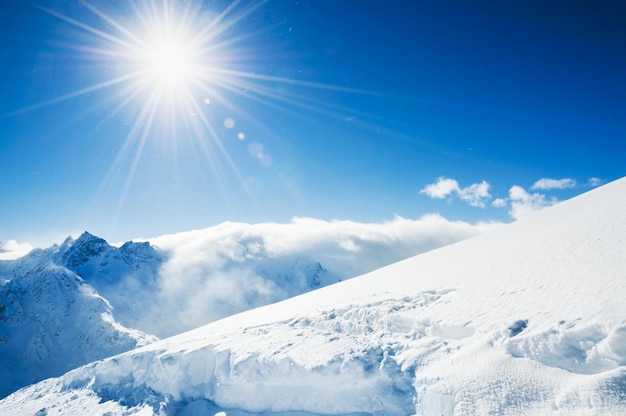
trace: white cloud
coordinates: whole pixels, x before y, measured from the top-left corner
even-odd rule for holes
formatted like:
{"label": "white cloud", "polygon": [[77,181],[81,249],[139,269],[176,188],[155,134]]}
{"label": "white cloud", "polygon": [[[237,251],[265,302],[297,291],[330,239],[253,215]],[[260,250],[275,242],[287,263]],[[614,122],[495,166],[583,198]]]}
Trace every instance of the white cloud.
{"label": "white cloud", "polygon": [[523,188],[519,186],[512,186],[509,191],[509,199],[511,206],[509,213],[511,216],[517,220],[525,217],[535,212],[550,206],[554,205],[559,202],[556,198],[547,198],[545,194],[537,193],[529,193]]}
{"label": "white cloud", "polygon": [[491,198],[489,191],[490,185],[485,181],[473,184],[465,188],[461,188],[456,180],[442,177],[439,177],[436,183],[427,185],[419,192],[435,199],[443,199],[454,194],[455,194],[462,200],[470,204],[471,206],[485,208],[485,201]]}
{"label": "white cloud", "polygon": [[20,243],[15,240],[8,240],[5,244],[0,243],[0,260],[14,260],[27,254],[34,248],[28,243]]}
{"label": "white cloud", "polygon": [[436,183],[428,185],[419,192],[423,193],[430,197],[434,199],[442,199],[448,196],[454,192],[459,192],[460,189],[457,181],[453,179],[449,179],[441,177],[439,177]]}
{"label": "white cloud", "polygon": [[[508,198],[498,198],[493,201],[491,205],[496,208],[500,208],[509,207],[509,215],[515,219],[520,219],[525,217],[532,213],[556,204],[560,201],[556,198],[547,196],[546,194],[538,192],[530,193],[520,186],[515,185],[510,188]],[[559,179],[543,178],[536,181],[531,188],[533,190],[547,190],[573,188],[579,185],[574,179],[568,178]],[[591,178],[587,181],[589,186],[597,186],[601,181],[597,178]]]}
{"label": "white cloud", "polygon": [[558,179],[542,178],[535,182],[531,188],[531,189],[536,190],[564,189],[569,188],[574,188],[577,184],[575,180],[570,178]]}
{"label": "white cloud", "polygon": [[592,187],[596,187],[600,185],[603,181],[600,178],[594,177],[588,179],[587,184]]}
{"label": "white cloud", "polygon": [[508,204],[508,199],[504,198],[497,198],[492,202],[492,206],[498,208],[502,208],[507,206]]}
{"label": "white cloud", "polygon": [[[460,221],[449,221],[438,215],[428,215],[416,220],[397,217],[390,221],[378,223],[361,223],[349,221],[327,221],[310,218],[296,218],[287,224],[267,223],[256,224],[226,223],[206,229],[160,237],[149,241],[166,253],[168,259],[161,269],[158,292],[150,294],[135,294],[135,296],[152,296],[154,305],[146,314],[146,320],[139,324],[144,330],[162,336],[174,334],[243,310],[280,300],[304,290],[295,279],[302,279],[308,268],[318,262],[327,271],[322,277],[327,283],[360,275],[386,265],[475,235],[486,229],[496,227],[500,223],[485,223],[471,224]],[[292,279],[287,285],[284,279]]]}
{"label": "white cloud", "polygon": [[485,204],[484,199],[488,199],[492,197],[489,192],[489,185],[485,180],[480,183],[473,184],[468,187],[458,190],[459,197],[463,200],[467,202],[472,206],[484,208]]}

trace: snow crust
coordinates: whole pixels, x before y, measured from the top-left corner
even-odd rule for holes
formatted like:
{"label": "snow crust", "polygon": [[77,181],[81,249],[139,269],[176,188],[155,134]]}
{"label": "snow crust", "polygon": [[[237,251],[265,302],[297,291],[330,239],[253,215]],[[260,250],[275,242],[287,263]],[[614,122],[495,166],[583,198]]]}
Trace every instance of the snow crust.
{"label": "snow crust", "polygon": [[0,401],[0,415],[56,415],[76,413],[88,408],[91,415],[332,415],[626,415],[626,237],[626,178],[499,229],[380,269],[374,272],[277,303],[233,316],[196,329],[86,366],[21,390]]}

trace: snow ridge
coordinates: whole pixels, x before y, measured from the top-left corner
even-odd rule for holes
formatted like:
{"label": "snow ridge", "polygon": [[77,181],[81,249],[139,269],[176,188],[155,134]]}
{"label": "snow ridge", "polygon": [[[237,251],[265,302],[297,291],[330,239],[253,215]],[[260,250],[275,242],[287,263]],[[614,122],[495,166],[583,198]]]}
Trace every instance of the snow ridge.
{"label": "snow ridge", "polygon": [[[415,298],[380,302],[362,306],[324,311],[314,315],[298,316],[291,320],[258,327],[245,327],[240,330],[238,340],[246,340],[244,346],[229,342],[228,338],[218,337],[217,342],[203,345],[202,340],[189,338],[176,349],[147,348],[140,354],[128,353],[72,372],[64,378],[64,388],[77,390],[89,387],[100,397],[116,401],[130,407],[148,403],[155,413],[173,414],[200,400],[210,403],[217,409],[243,409],[248,413],[302,412],[339,415],[356,414],[411,414],[414,407],[415,391],[412,383],[417,362],[402,359],[407,351],[397,348],[399,340],[407,338],[427,346],[430,353],[447,345],[445,340],[422,340],[433,324],[425,321],[411,324],[407,316],[433,302],[438,302],[447,292],[428,291]],[[472,329],[436,326],[437,333],[458,338],[471,335]],[[306,340],[306,344],[296,344],[293,340]],[[317,351],[313,361],[310,356],[311,351]],[[131,392],[135,402],[128,400]],[[382,328],[386,329],[381,341]]]}

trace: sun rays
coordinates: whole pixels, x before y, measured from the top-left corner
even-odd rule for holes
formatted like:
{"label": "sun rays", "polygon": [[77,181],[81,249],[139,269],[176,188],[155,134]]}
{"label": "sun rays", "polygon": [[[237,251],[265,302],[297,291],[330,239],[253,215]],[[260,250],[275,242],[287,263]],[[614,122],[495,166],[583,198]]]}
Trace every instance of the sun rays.
{"label": "sun rays", "polygon": [[[179,146],[190,146],[212,177],[212,182],[227,200],[232,192],[233,179],[254,203],[254,195],[247,188],[248,181],[241,173],[241,164],[234,163],[225,140],[241,143],[254,136],[252,125],[260,131],[267,128],[246,107],[251,104],[286,113],[291,117],[311,120],[320,115],[339,120],[355,117],[354,112],[323,100],[312,90],[324,90],[345,93],[365,93],[352,89],[267,74],[255,67],[257,61],[267,61],[267,46],[256,39],[267,29],[263,23],[250,24],[250,18],[265,2],[232,1],[222,9],[209,9],[200,1],[141,0],[113,6],[80,1],[80,13],[61,12],[54,9],[40,8],[73,32],[63,46],[87,63],[81,69],[93,72],[93,84],[75,83],[76,89],[22,108],[13,113],[28,112],[67,101],[96,95],[100,101],[89,98],[91,105],[97,106],[98,118],[94,122],[101,128],[107,128],[112,120],[126,119],[124,137],[94,197],[93,207],[105,200],[118,200],[113,222],[123,214],[126,200],[133,190],[136,176],[144,162],[146,149],[157,143],[169,164],[165,169],[186,164],[186,160],[177,160]],[[263,144],[250,142],[246,147],[254,162],[264,168],[271,168],[275,160]],[[250,146],[260,146],[264,151],[251,151]]]}
{"label": "sun rays", "polygon": [[[227,68],[216,56],[232,54],[238,43],[247,36],[232,30],[236,24],[255,10],[262,2],[248,3],[232,2],[223,10],[205,10],[199,2],[186,2],[146,0],[132,3],[126,10],[104,10],[84,0],[79,4],[89,12],[90,19],[79,20],[51,9],[42,9],[84,35],[86,40],[70,47],[89,56],[113,75],[97,83],[19,110],[29,111],[95,92],[106,92],[114,105],[102,118],[102,123],[122,113],[134,113],[134,119],[128,130],[123,144],[102,183],[94,200],[98,201],[106,195],[117,194],[118,202],[115,217],[120,216],[147,144],[151,141],[160,142],[170,158],[176,157],[174,141],[185,139],[192,142],[206,160],[219,186],[223,186],[219,178],[224,175],[222,165],[228,166],[229,175],[234,175],[245,186],[237,167],[232,161],[206,111],[207,103],[232,105],[225,101],[218,82],[211,74],[215,68]],[[123,186],[115,185],[123,177]]]}

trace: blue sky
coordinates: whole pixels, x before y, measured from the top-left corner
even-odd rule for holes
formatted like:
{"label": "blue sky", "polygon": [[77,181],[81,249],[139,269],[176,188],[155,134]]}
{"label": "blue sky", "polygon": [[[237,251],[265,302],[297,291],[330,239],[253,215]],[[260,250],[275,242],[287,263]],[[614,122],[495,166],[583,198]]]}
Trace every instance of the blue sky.
{"label": "blue sky", "polygon": [[296,216],[374,222],[438,212],[447,218],[471,221],[511,221],[527,212],[563,200],[624,175],[626,156],[626,26],[626,7],[618,2],[591,1],[511,2],[489,1],[351,1],[177,2],[137,1],[135,7],[120,1],[73,2],[54,0],[3,3],[0,15],[3,92],[0,96],[0,241],[29,241],[36,245],[58,242],[62,236],[87,230],[114,242],[206,227],[226,221],[287,222]]}

